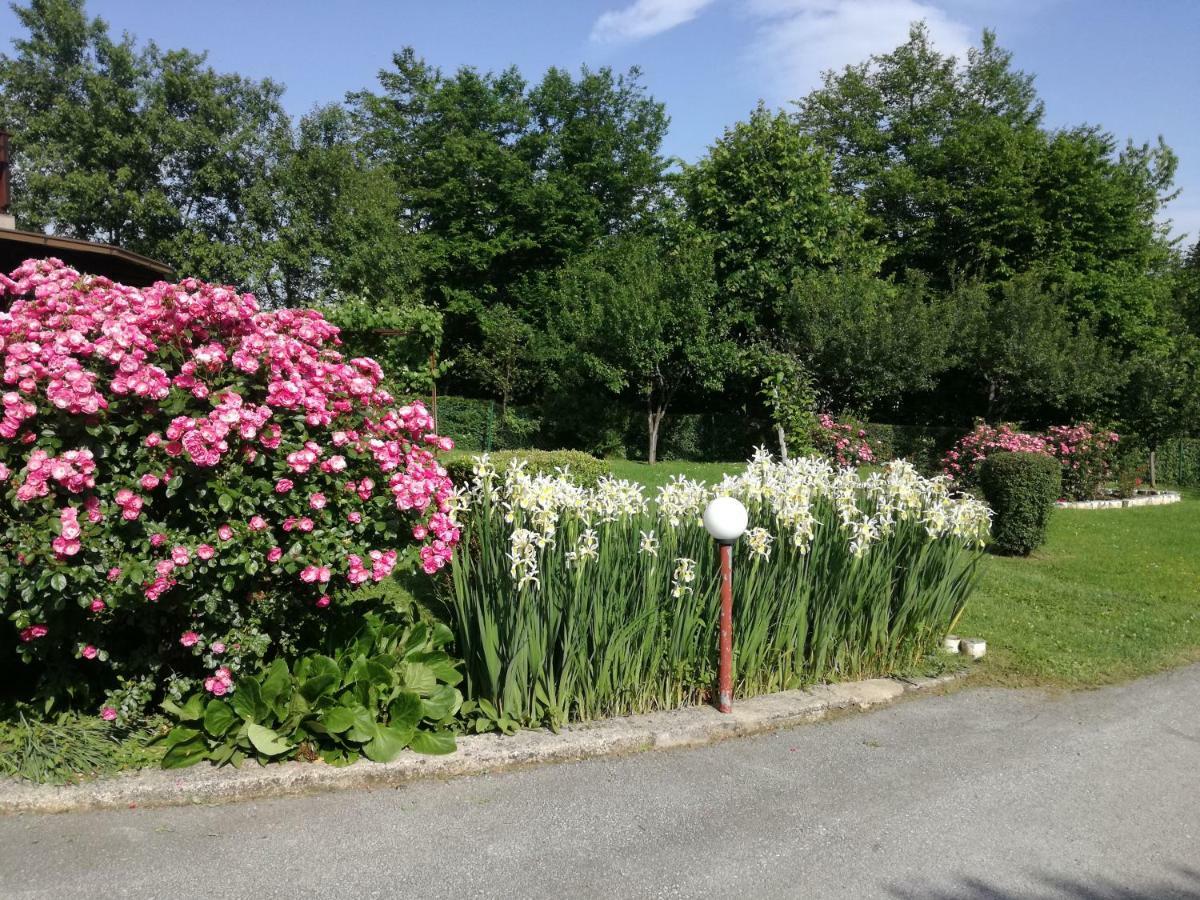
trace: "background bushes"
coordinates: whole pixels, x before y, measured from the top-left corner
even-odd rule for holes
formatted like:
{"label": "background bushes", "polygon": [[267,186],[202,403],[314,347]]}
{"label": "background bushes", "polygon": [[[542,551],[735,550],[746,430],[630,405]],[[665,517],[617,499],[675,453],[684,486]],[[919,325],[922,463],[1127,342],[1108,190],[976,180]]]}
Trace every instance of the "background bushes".
{"label": "background bushes", "polygon": [[1041,454],[1025,452],[1000,452],[989,456],[980,467],[980,483],[986,499],[995,514],[992,526],[994,547],[1002,552],[1025,556],[1044,543],[1049,516],[1060,493],[1062,484],[1062,471],[1058,460]]}

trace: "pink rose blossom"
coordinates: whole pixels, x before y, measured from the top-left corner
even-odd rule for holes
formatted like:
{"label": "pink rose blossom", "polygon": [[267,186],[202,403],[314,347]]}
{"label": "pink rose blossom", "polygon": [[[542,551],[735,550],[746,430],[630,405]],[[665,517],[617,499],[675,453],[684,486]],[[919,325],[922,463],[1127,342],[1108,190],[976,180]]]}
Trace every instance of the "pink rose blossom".
{"label": "pink rose blossom", "polygon": [[97,657],[99,650],[94,646],[89,644],[89,645],[84,646],[81,652],[82,657],[89,660],[95,659]]}
{"label": "pink rose blossom", "polygon": [[116,720],[118,716],[117,710],[110,706],[105,706],[101,711],[101,718],[106,721],[110,722]]}
{"label": "pink rose blossom", "polygon": [[180,637],[180,643],[185,647],[189,648],[196,645],[200,639],[200,635],[194,631],[187,631]]}
{"label": "pink rose blossom", "polygon": [[199,559],[207,561],[211,559],[215,556],[216,552],[215,548],[209,544],[205,543],[199,545],[196,549],[196,554]]}
{"label": "pink rose blossom", "polygon": [[226,523],[217,528],[217,534],[221,541],[228,541],[232,539],[234,533],[232,527]]}

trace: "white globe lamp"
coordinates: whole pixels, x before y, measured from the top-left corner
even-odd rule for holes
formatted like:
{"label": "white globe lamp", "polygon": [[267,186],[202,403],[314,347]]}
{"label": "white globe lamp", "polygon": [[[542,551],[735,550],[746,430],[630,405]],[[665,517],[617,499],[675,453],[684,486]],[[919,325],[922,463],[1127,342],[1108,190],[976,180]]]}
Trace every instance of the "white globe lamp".
{"label": "white globe lamp", "polygon": [[748,522],[748,514],[744,505],[734,497],[722,496],[713,499],[707,506],[703,514],[703,524],[710,536],[720,544],[732,544],[745,532]]}

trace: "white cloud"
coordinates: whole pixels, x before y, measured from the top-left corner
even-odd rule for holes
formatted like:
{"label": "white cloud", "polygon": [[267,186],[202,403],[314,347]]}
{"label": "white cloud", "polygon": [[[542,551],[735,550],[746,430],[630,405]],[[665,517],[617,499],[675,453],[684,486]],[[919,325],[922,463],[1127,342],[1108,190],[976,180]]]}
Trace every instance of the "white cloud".
{"label": "white cloud", "polygon": [[636,0],[622,9],[602,13],[595,22],[591,34],[591,40],[601,42],[619,42],[639,40],[653,36],[690,21],[715,0]]}
{"label": "white cloud", "polygon": [[905,41],[910,23],[919,20],[926,22],[935,45],[941,53],[963,56],[975,36],[971,27],[954,19],[942,9],[925,0],[746,0],[745,8],[749,16],[758,22],[757,34],[747,55],[748,60],[767,76],[773,92],[765,98],[774,102],[798,98],[820,83],[820,75],[824,71],[863,61],[873,54],[889,51]]}

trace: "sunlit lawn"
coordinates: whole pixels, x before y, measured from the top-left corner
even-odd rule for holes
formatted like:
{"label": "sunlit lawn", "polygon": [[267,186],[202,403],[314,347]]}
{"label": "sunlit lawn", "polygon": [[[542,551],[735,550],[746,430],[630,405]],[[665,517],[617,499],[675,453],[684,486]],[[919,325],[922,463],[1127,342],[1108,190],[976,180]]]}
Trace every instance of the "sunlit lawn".
{"label": "sunlit lawn", "polygon": [[1118,510],[1058,510],[1053,514],[1048,543],[1028,559],[987,557],[979,588],[957,629],[961,635],[987,638],[990,656],[982,674],[1004,683],[1088,686],[1123,680],[1200,659],[1200,498],[1193,494],[1177,505]]}

